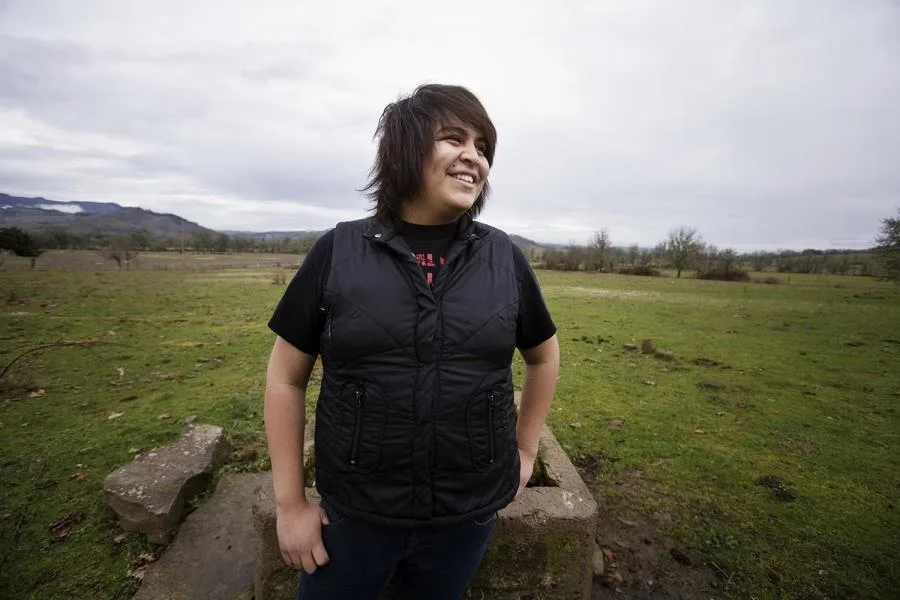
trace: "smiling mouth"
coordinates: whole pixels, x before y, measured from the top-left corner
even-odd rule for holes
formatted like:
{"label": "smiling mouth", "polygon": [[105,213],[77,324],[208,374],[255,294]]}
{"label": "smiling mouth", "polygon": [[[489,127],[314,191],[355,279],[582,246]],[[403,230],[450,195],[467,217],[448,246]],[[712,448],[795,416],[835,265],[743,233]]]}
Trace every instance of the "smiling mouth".
{"label": "smiling mouth", "polygon": [[453,174],[452,177],[458,180],[470,184],[475,184],[475,179],[472,175],[466,174]]}

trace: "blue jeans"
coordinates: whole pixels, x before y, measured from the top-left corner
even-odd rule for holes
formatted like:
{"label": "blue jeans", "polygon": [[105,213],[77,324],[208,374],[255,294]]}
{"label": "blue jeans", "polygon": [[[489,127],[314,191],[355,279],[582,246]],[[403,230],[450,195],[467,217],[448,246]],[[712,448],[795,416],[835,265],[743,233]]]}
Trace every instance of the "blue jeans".
{"label": "blue jeans", "polygon": [[377,600],[395,572],[408,600],[461,600],[484,555],[496,515],[491,515],[482,520],[468,520],[456,525],[437,527],[402,528],[369,524],[337,513],[324,499],[321,504],[331,523],[322,527],[322,538],[330,560],[311,575],[301,571],[297,600]]}

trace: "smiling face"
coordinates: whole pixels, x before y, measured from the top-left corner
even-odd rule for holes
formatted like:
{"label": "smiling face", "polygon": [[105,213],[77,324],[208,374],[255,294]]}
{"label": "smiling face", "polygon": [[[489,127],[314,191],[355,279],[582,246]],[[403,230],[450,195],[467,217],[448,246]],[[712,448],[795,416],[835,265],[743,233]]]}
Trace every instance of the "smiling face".
{"label": "smiling face", "polygon": [[487,180],[490,168],[486,154],[486,142],[478,131],[471,127],[455,120],[451,120],[436,124],[434,143],[431,154],[422,163],[422,184],[419,193],[406,204],[402,217],[405,221],[421,224],[442,224],[454,221],[473,205],[481,193]]}

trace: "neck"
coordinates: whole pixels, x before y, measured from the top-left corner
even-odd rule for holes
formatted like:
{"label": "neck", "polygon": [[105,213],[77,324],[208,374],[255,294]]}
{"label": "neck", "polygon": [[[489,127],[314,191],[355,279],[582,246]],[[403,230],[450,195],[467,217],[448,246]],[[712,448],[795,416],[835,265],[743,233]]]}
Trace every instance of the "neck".
{"label": "neck", "polygon": [[410,223],[418,225],[444,225],[452,223],[458,220],[465,213],[445,213],[435,210],[416,202],[407,202],[403,207],[400,216],[401,220]]}

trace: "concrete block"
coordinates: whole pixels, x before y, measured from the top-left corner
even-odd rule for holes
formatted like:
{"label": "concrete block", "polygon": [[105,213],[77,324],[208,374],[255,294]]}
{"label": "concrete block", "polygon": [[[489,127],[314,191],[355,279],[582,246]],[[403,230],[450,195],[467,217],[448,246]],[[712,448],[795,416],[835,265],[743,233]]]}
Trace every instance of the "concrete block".
{"label": "concrete block", "polygon": [[[517,500],[500,511],[486,555],[466,597],[474,600],[589,600],[593,570],[594,535],[598,514],[598,506],[563,449],[547,426],[542,431],[538,456],[544,474],[543,485],[527,488]],[[256,600],[292,600],[296,594],[298,572],[283,565],[276,538],[274,498],[270,478],[263,486],[253,511],[256,546],[254,590]],[[382,600],[394,600],[397,588],[391,585]],[[307,498],[317,502],[319,498],[314,489],[307,489]],[[309,427],[306,440],[313,439]],[[311,445],[306,456],[311,456]]]}

